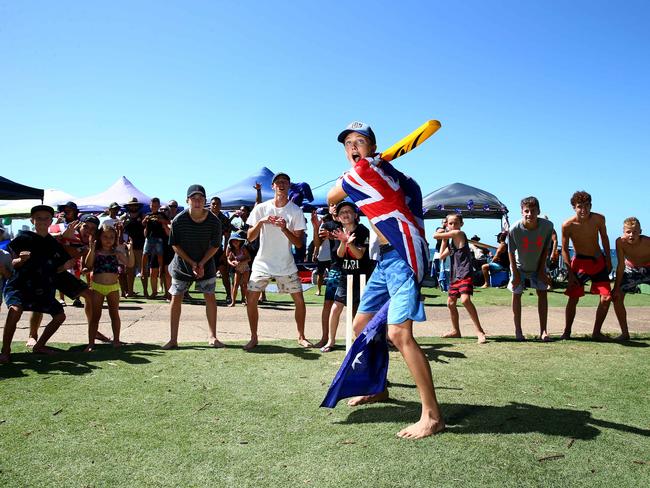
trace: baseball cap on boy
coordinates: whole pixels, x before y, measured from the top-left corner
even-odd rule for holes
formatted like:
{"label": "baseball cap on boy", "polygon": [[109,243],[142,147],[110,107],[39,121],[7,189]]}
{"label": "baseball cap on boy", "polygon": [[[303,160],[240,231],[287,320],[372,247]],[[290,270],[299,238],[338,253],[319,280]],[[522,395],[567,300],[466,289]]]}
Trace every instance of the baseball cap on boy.
{"label": "baseball cap on boy", "polygon": [[275,182],[278,178],[282,177],[286,179],[290,182],[291,181],[289,175],[283,172],[278,172],[280,173],[277,173],[273,176],[272,183],[276,183]]}
{"label": "baseball cap on boy", "polygon": [[100,223],[99,219],[94,215],[90,214],[84,214],[79,220],[83,223],[90,223],[95,224],[98,228],[100,224]]}
{"label": "baseball cap on boy", "polygon": [[37,212],[41,211],[45,211],[49,212],[53,217],[54,215],[54,210],[51,206],[45,205],[37,205],[33,207],[32,207],[30,211],[30,216],[32,216]]}
{"label": "baseball cap on boy", "polygon": [[206,197],[206,193],[204,188],[202,185],[194,184],[190,185],[187,191],[187,198],[189,198],[193,195],[195,194],[199,194],[203,196],[204,198]]}
{"label": "baseball cap on boy", "polygon": [[346,138],[351,132],[355,132],[363,135],[367,137],[371,140],[372,144],[375,145],[376,141],[375,135],[370,126],[364,122],[354,121],[349,124],[339,135],[337,139],[339,143],[344,143]]}

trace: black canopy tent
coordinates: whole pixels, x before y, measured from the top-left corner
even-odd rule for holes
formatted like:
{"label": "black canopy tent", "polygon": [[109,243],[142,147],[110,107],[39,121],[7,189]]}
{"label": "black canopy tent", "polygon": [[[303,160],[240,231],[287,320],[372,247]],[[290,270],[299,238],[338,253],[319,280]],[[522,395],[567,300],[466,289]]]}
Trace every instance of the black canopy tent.
{"label": "black canopy tent", "polygon": [[9,200],[32,199],[39,199],[42,201],[44,197],[44,190],[35,188],[20,184],[0,176],[0,200]]}
{"label": "black canopy tent", "polygon": [[507,228],[507,219],[508,209],[496,196],[486,191],[461,183],[454,183],[438,189],[423,197],[424,219],[435,219],[442,218],[451,213],[459,213],[465,218],[494,219],[504,219],[504,228]]}

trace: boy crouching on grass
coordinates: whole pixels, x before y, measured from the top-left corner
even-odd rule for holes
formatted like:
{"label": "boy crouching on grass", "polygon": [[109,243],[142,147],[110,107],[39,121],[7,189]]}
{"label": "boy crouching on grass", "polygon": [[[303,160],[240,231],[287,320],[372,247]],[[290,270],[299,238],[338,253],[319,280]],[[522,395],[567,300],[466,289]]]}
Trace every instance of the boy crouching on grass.
{"label": "boy crouching on grass", "polygon": [[14,274],[6,281],[4,292],[4,299],[8,309],[3,336],[2,349],[0,355],[0,363],[10,363],[11,342],[22,313],[26,310],[50,314],[52,318],[33,348],[33,353],[52,354],[54,351],[46,347],[46,343],[56,331],[66,318],[61,304],[56,300],[55,293],[56,289],[55,280],[57,273],[72,267],[74,263],[60,243],[47,232],[54,215],[54,208],[44,205],[37,205],[30,210],[31,220],[36,232],[27,231],[22,233],[9,243],[9,249],[13,257],[12,264],[15,270]]}
{"label": "boy crouching on grass", "polygon": [[456,301],[460,298],[463,305],[468,312],[475,326],[479,345],[487,342],[485,333],[481,326],[476,308],[470,299],[473,292],[473,281],[472,252],[469,246],[466,234],[461,229],[463,222],[462,216],[457,214],[451,214],[447,216],[446,231],[436,231],[433,238],[442,240],[442,245],[440,251],[440,260],[444,261],[447,256],[451,256],[451,284],[449,288],[447,304],[451,315],[452,329],[443,335],[444,338],[460,338],[461,334],[459,326],[459,314]]}
{"label": "boy crouching on grass", "polygon": [[533,196],[523,199],[520,204],[522,216],[521,220],[515,223],[509,232],[509,257],[512,274],[508,286],[512,293],[512,309],[514,318],[515,334],[516,340],[521,341],[525,340],[522,330],[521,319],[521,299],[525,286],[525,280],[528,279],[532,288],[536,290],[538,298],[538,312],[540,324],[540,339],[546,343],[550,340],[547,330],[548,305],[547,290],[550,280],[546,273],[546,261],[554,225],[548,220],[539,217],[540,211],[539,201]]}
{"label": "boy crouching on grass", "polygon": [[[606,228],[605,217],[600,214],[591,212],[592,205],[590,193],[578,191],[572,195],[570,202],[576,214],[564,222],[562,226],[562,255],[565,263],[570,263],[568,270],[568,286],[565,293],[569,298],[566,306],[565,315],[566,322],[562,340],[570,338],[577,305],[581,297],[585,295],[584,286],[587,281],[591,280],[591,294],[600,294],[600,301],[597,310],[592,336],[593,340],[602,340],[607,338],[601,333],[602,325],[608,312],[611,300],[611,288],[609,276],[612,267],[609,241]],[[569,254],[569,244],[571,240],[575,254],[572,259]],[[602,243],[602,250],[599,244],[599,236]]]}
{"label": "boy crouching on grass", "polygon": [[623,235],[616,240],[616,249],[618,262],[616,273],[616,279],[613,291],[614,308],[621,330],[618,340],[629,340],[626,309],[624,304],[625,294],[634,291],[639,284],[650,284],[650,238],[641,234],[642,230],[639,221],[636,217],[628,217],[623,224]]}

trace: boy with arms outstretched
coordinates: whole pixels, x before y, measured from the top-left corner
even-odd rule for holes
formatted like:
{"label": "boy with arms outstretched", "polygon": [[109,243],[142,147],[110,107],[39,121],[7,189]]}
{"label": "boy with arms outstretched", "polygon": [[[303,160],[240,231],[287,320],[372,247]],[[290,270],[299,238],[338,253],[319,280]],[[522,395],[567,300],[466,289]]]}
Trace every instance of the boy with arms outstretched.
{"label": "boy with arms outstretched", "polygon": [[[588,280],[592,281],[590,293],[600,295],[600,301],[597,309],[592,338],[596,340],[601,340],[605,338],[601,332],[602,325],[606,317],[611,301],[611,287],[609,279],[609,274],[612,268],[609,241],[606,230],[605,217],[600,214],[591,212],[591,195],[583,191],[577,191],[572,196],[570,202],[576,214],[562,224],[562,255],[565,262],[570,264],[568,268],[568,286],[565,293],[569,298],[566,307],[565,316],[566,322],[562,339],[569,339],[571,335],[573,322],[575,318],[577,304],[580,298],[585,295],[584,285]],[[569,248],[572,241],[575,255],[570,259]],[[599,236],[602,243],[603,251],[599,244]]]}
{"label": "boy with arms outstretched", "polygon": [[650,284],[650,238],[641,234],[642,230],[638,218],[630,217],[624,220],[623,235],[616,240],[617,263],[616,280],[612,293],[614,304],[614,308],[621,330],[621,335],[617,338],[621,340],[629,340],[626,309],[624,303],[625,294],[632,291],[640,284]]}
{"label": "boy with arms outstretched", "polygon": [[[366,287],[353,322],[354,331],[359,334],[378,311],[389,300],[387,320],[387,336],[403,356],[415,381],[422,404],[421,416],[419,421],[401,430],[397,435],[403,438],[420,438],[432,435],[443,430],[445,425],[436,398],[429,363],[413,336],[413,321],[425,321],[423,304],[420,299],[419,284],[425,272],[428,252],[421,216],[416,215],[408,203],[418,200],[421,214],[421,193],[416,183],[396,170],[376,154],[376,139],[372,130],[366,123],[354,122],[338,135],[338,141],[344,145],[346,156],[352,166],[328,193],[328,203],[338,203],[349,195],[369,219],[379,238],[381,253],[379,261]],[[386,390],[378,394],[352,398],[347,404],[353,406],[380,401],[389,397]],[[403,228],[408,228],[408,233],[399,233]]]}
{"label": "boy with arms outstretched", "polygon": [[518,341],[524,341],[521,322],[521,297],[525,287],[525,279],[529,280],[532,288],[536,289],[538,300],[538,312],[540,324],[540,339],[545,342],[550,340],[547,330],[548,302],[547,295],[547,288],[550,280],[546,273],[546,261],[554,225],[548,220],[539,217],[540,209],[538,199],[532,196],[523,199],[520,204],[522,219],[515,224],[509,232],[509,259],[512,272],[508,286],[512,293],[512,309],[514,318],[515,336]]}
{"label": "boy with arms outstretched", "polygon": [[451,256],[451,284],[449,288],[447,304],[451,315],[452,329],[443,335],[444,338],[460,338],[461,334],[459,326],[459,314],[456,301],[460,298],[463,305],[469,314],[475,327],[479,345],[487,342],[484,331],[481,326],[476,308],[470,299],[473,292],[473,281],[472,252],[468,244],[467,236],[461,229],[463,222],[462,216],[457,214],[449,214],[446,219],[446,231],[435,231],[434,239],[442,239],[442,244],[440,250],[440,260],[444,261],[447,256]]}

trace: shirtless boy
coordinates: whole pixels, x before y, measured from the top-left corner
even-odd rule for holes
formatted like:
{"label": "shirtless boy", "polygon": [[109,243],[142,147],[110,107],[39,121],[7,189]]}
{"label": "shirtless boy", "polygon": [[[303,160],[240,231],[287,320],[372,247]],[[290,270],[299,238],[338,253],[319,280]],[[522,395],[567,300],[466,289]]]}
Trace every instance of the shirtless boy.
{"label": "shirtless boy", "polygon": [[625,294],[632,291],[640,284],[650,284],[650,238],[641,234],[642,230],[638,218],[630,217],[624,220],[623,229],[623,235],[616,240],[616,249],[618,262],[616,273],[616,280],[612,294],[614,303],[614,309],[621,328],[621,334],[617,340],[629,340],[626,310],[624,304]]}
{"label": "shirtless boy", "polygon": [[[376,267],[366,287],[353,322],[354,331],[359,334],[372,318],[389,299],[387,335],[403,356],[415,381],[422,404],[420,421],[401,430],[397,435],[403,438],[417,439],[435,434],[443,430],[445,426],[436,397],[429,363],[413,335],[413,321],[425,321],[424,307],[419,297],[419,287],[413,264],[409,265],[392,244],[399,245],[397,238],[393,244],[375,225],[371,214],[365,213],[378,236],[381,248],[381,255]],[[417,219],[407,204],[407,188],[403,187],[396,170],[388,163],[380,159],[376,153],[376,140],[372,130],[366,123],[354,122],[338,135],[338,141],[343,144],[346,156],[352,168],[328,193],[328,203],[339,203],[349,194],[363,212],[362,200],[364,196],[358,192],[351,180],[356,176],[369,179],[374,178],[371,193],[379,191],[384,204],[392,209],[399,210],[403,216],[409,215],[409,219],[399,221],[398,225],[408,225],[411,233],[409,244],[417,250],[426,245],[423,228],[413,225]],[[385,400],[389,395],[387,390],[379,394],[352,398],[347,404],[353,406]],[[405,179],[403,183],[413,186],[414,182]],[[392,224],[388,219],[376,225]],[[391,181],[390,187],[386,188],[385,181]],[[368,212],[372,211],[372,205],[367,205]]]}
{"label": "shirtless boy", "polygon": [[[611,301],[611,288],[609,276],[612,267],[611,258],[609,251],[610,247],[604,216],[590,211],[592,207],[591,195],[583,191],[576,191],[571,198],[571,204],[575,212],[574,216],[565,221],[562,226],[562,255],[565,262],[570,263],[568,271],[568,286],[565,294],[569,297],[566,308],[565,315],[566,322],[562,339],[570,339],[577,305],[580,298],[585,295],[584,284],[591,279],[591,288],[590,293],[600,295],[600,301],[597,309],[592,338],[599,341],[606,337],[601,333],[602,325],[606,317]],[[569,254],[570,241],[572,242],[575,254],[572,260]],[[605,251],[603,252],[599,244],[599,236]]]}
{"label": "shirtless boy", "polygon": [[470,299],[473,292],[473,280],[472,253],[469,247],[467,236],[461,229],[463,222],[462,215],[450,214],[446,220],[446,229],[442,231],[435,231],[434,239],[443,239],[440,251],[440,258],[443,262],[447,256],[451,256],[452,263],[451,272],[451,284],[449,288],[447,304],[450,312],[452,326],[451,330],[443,335],[444,338],[458,338],[462,336],[459,326],[459,314],[456,301],[460,298],[475,327],[479,345],[487,342],[484,330],[482,329],[476,308]]}

